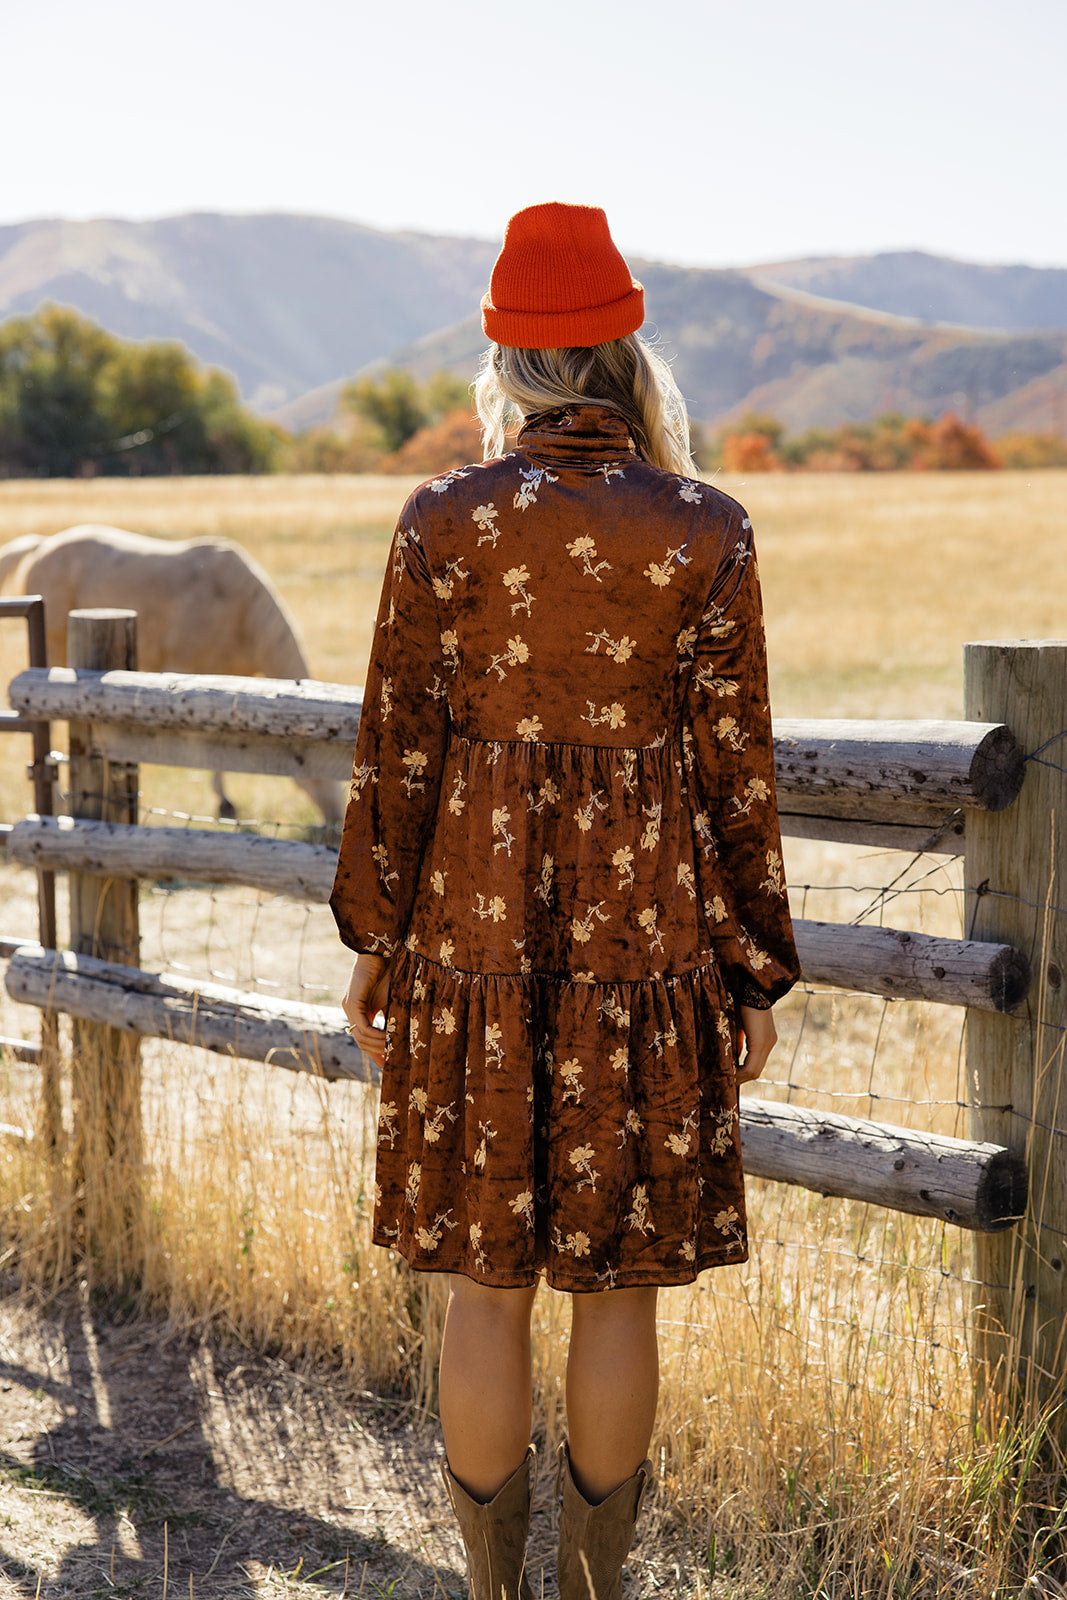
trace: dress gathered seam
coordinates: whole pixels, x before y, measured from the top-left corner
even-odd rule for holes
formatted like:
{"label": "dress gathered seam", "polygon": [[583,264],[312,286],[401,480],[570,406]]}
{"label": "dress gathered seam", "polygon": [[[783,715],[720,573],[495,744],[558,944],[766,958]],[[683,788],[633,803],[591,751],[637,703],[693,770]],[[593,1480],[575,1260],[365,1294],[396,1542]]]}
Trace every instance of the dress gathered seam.
{"label": "dress gathered seam", "polygon": [[576,989],[615,988],[633,988],[660,983],[672,985],[710,972],[721,973],[720,965],[713,954],[710,959],[680,973],[668,974],[651,974],[645,977],[630,979],[579,979],[566,974],[542,970],[499,972],[463,968],[451,963],[446,964],[401,942],[394,954],[402,949],[415,959],[442,972],[464,978],[520,980],[541,979]]}

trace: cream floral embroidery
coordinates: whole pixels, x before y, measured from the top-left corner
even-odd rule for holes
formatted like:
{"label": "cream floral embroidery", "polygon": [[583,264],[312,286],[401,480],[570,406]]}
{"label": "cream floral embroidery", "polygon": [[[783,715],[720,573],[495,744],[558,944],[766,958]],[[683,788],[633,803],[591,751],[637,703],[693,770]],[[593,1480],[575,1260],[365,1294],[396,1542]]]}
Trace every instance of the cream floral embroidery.
{"label": "cream floral embroidery", "polygon": [[593,576],[598,582],[602,581],[600,572],[612,570],[611,565],[606,559],[596,561],[597,551],[595,540],[590,535],[578,535],[566,548],[571,557],[580,563],[583,575]]}
{"label": "cream floral embroidery", "polygon": [[687,1240],[680,1246],[679,1253],[687,1264],[691,1264],[695,1262],[696,1258],[696,1248],[693,1241]]}
{"label": "cream floral embroidery", "polygon": [[746,747],[749,736],[747,732],[739,733],[739,725],[735,717],[727,715],[720,718],[714,727],[714,733],[720,743],[724,743],[735,752],[742,752]]}
{"label": "cream floral embroidery", "polygon": [[383,676],[380,691],[379,705],[381,722],[383,725],[388,721],[393,709],[392,695],[394,686],[393,681],[389,676]]}
{"label": "cream floral embroidery", "polygon": [[507,908],[505,898],[500,895],[494,895],[487,902],[484,894],[478,892],[477,897],[478,904],[472,908],[473,914],[483,920],[490,919],[494,922],[504,922],[507,917]]}
{"label": "cream floral embroidery", "polygon": [[718,1156],[724,1156],[734,1150],[734,1130],[739,1122],[739,1111],[735,1108],[727,1108],[716,1113],[714,1130],[711,1142],[712,1152]]}
{"label": "cream floral embroidery", "polygon": [[506,807],[498,807],[491,812],[491,825],[494,838],[494,854],[503,848],[510,859],[514,835],[508,831],[508,825],[511,820],[511,815]]}
{"label": "cream floral embroidery", "polygon": [[454,482],[470,476],[470,468],[457,468],[444,475],[435,479],[430,483],[429,487],[432,492],[439,494],[443,492]]}
{"label": "cream floral embroidery", "polygon": [[702,632],[706,633],[709,638],[720,640],[726,638],[739,626],[735,620],[727,619],[721,607],[712,602],[701,617],[700,626]]}
{"label": "cream floral embroidery", "polygon": [[405,1199],[409,1208],[414,1209],[417,1203],[421,1181],[421,1164],[413,1161],[409,1166],[405,1191]]}
{"label": "cream floral embroidery", "polygon": [[507,646],[504,652],[491,658],[490,664],[486,669],[486,675],[495,670],[500,680],[504,680],[507,668],[527,663],[530,653],[528,646],[519,635],[507,640]]}
{"label": "cream floral embroidery", "polygon": [[554,1235],[554,1247],[557,1252],[570,1254],[577,1258],[588,1256],[590,1252],[590,1237],[583,1231],[577,1230],[569,1234],[564,1242],[560,1229],[556,1228]]}
{"label": "cream floral embroidery", "polygon": [[516,732],[522,740],[532,742],[537,740],[543,730],[543,725],[539,717],[535,715],[522,718],[516,725]]}
{"label": "cream floral embroidery", "polygon": [[425,791],[425,783],[421,777],[428,765],[428,757],[422,750],[405,751],[403,758],[403,763],[408,773],[401,784],[409,796],[416,790]]}
{"label": "cream floral embroidery", "polygon": [[477,1270],[484,1272],[488,1269],[488,1261],[481,1244],[483,1232],[482,1225],[477,1222],[472,1222],[469,1226],[469,1239],[474,1252],[474,1263]]}
{"label": "cream floral embroidery", "polygon": [[455,948],[454,942],[447,938],[442,941],[439,949],[438,960],[443,966],[450,967],[452,964],[452,960]]}
{"label": "cream floral embroidery", "polygon": [[430,1253],[434,1252],[440,1244],[444,1228],[454,1229],[457,1225],[454,1221],[449,1220],[451,1216],[451,1208],[449,1211],[437,1214],[431,1227],[420,1226],[416,1231],[416,1241],[421,1249]]}
{"label": "cream floral embroidery", "polygon": [[533,813],[538,814],[542,813],[547,804],[557,804],[561,797],[561,792],[552,779],[546,779],[544,784],[538,789],[536,801],[532,790],[527,793],[527,802],[529,810]]}
{"label": "cream floral embroidery", "polygon": [[734,1206],[730,1205],[717,1213],[713,1220],[713,1226],[721,1233],[728,1237],[732,1248],[742,1249],[744,1244],[743,1235],[738,1212]]}
{"label": "cream floral embroidery", "polygon": [[580,831],[585,832],[591,831],[594,821],[596,811],[604,812],[607,808],[606,802],[602,800],[603,790],[591,791],[586,803],[573,815]]}
{"label": "cream floral embroidery", "polygon": [[387,848],[384,844],[377,844],[372,847],[371,854],[377,865],[380,880],[384,888],[388,889],[390,882],[399,880],[399,873],[395,871],[389,871],[389,864]]}
{"label": "cream floral embroidery", "polygon": [[677,495],[684,501],[691,504],[700,504],[703,498],[696,484],[689,480],[682,480]]}
{"label": "cream floral embroidery", "polygon": [[546,906],[550,904],[553,892],[554,874],[554,858],[546,852],[542,857],[540,872],[540,881],[534,891],[535,896],[543,901]]}
{"label": "cream floral embroidery", "polygon": [[762,777],[752,777],[746,783],[743,802],[739,797],[733,796],[732,803],[738,816],[746,816],[754,803],[766,803],[770,797],[770,789],[768,784]]}
{"label": "cream floral embroidery", "polygon": [[455,1032],[456,1024],[455,1011],[449,1006],[444,1006],[433,1015],[432,1025],[435,1032],[449,1036]]}
{"label": "cream floral embroidery", "polygon": [[461,570],[463,557],[461,557],[446,564],[444,576],[435,576],[432,581],[433,590],[438,599],[447,600],[453,596],[455,581],[467,579],[470,572]]}
{"label": "cream floral embroidery", "polygon": [[430,880],[430,884],[432,892],[443,897],[446,889],[446,878],[447,874],[443,871],[438,869],[432,872]]}
{"label": "cream floral embroidery", "polygon": [[596,1153],[592,1145],[585,1144],[576,1147],[569,1152],[568,1160],[577,1173],[583,1174],[576,1186],[576,1192],[588,1187],[596,1193],[596,1183],[601,1174],[593,1168],[592,1163]]}
{"label": "cream floral embroidery", "polygon": [[611,479],[617,477],[620,479],[625,479],[625,472],[621,467],[608,463],[604,463],[598,469],[604,480],[606,485],[610,486]]}
{"label": "cream floral embroidery", "polygon": [[605,995],[598,1004],[598,1018],[606,1018],[614,1023],[618,1028],[629,1028],[630,1022],[630,1012],[610,995]]}
{"label": "cream floral embroidery", "polygon": [[617,1131],[620,1148],[625,1147],[630,1134],[639,1135],[644,1131],[644,1124],[635,1109],[631,1107],[627,1111],[624,1123]]}
{"label": "cream floral embroidery", "polygon": [[676,636],[676,651],[679,658],[679,666],[692,659],[697,638],[697,628],[688,625]]}
{"label": "cream floral embroidery", "polygon": [[611,1069],[628,1075],[629,1071],[629,1058],[627,1046],[620,1046],[615,1049],[610,1059]]}
{"label": "cream floral embroidery", "polygon": [[581,1103],[582,1089],[582,1069],[579,1059],[575,1057],[563,1062],[559,1063],[557,1069],[563,1085],[562,1104],[572,1101],[576,1104]]}
{"label": "cream floral embroidery", "polygon": [[466,782],[461,772],[457,771],[454,776],[452,789],[448,802],[448,809],[451,815],[460,815],[465,807],[466,802],[462,797],[463,790],[467,787]]}
{"label": "cream floral embroidery", "polygon": [[670,584],[673,576],[673,563],[677,562],[682,565],[690,565],[691,558],[683,555],[684,545],[675,548],[669,547],[661,562],[651,562],[642,573],[657,587],[665,587]]}
{"label": "cream floral embroidery", "polygon": [[438,1104],[432,1117],[424,1120],[423,1132],[424,1140],[429,1144],[437,1143],[446,1120],[454,1124],[458,1118],[453,1109],[454,1101],[447,1106]]}
{"label": "cream floral embroidery", "polygon": [[591,905],[583,918],[572,918],[571,933],[574,940],[580,944],[588,943],[592,936],[594,918],[604,924],[609,920],[609,915],[601,911],[602,901]]}
{"label": "cream floral embroidery", "polygon": [[480,1139],[473,1158],[473,1163],[476,1171],[483,1172],[487,1162],[489,1142],[497,1136],[497,1132],[490,1122],[484,1122],[480,1121],[478,1125]]}
{"label": "cream floral embroidery", "polygon": [[637,641],[624,634],[619,640],[613,640],[606,629],[596,632],[586,629],[586,634],[593,642],[583,653],[598,653],[600,646],[604,646],[606,655],[620,664],[624,664],[633,653]]}
{"label": "cream floral embroidery", "polygon": [[697,890],[693,870],[691,866],[684,862],[679,862],[677,866],[677,883],[679,887],[684,887],[689,895],[691,900],[695,902],[697,897]]}
{"label": "cream floral embroidery", "polygon": [[643,1234],[654,1232],[651,1215],[649,1199],[646,1185],[640,1184],[635,1186],[632,1192],[633,1205],[626,1219],[628,1227]]}
{"label": "cream floral embroidery", "polygon": [[513,503],[514,509],[524,511],[531,505],[536,503],[537,493],[543,481],[550,483],[558,482],[558,477],[548,472],[546,468],[534,466],[528,469],[520,469],[520,476],[524,481],[514,497]]}
{"label": "cream floral embroidery", "polygon": [[495,549],[500,530],[495,526],[495,518],[499,515],[494,504],[490,503],[476,507],[471,513],[473,522],[483,531],[477,542],[479,547],[486,542],[491,542],[491,546]]}
{"label": "cream floral embroidery", "polygon": [[683,1157],[689,1154],[697,1128],[699,1113],[694,1110],[687,1115],[683,1121],[681,1131],[669,1133],[664,1145],[667,1150],[676,1155]]}
{"label": "cream floral embroidery", "polygon": [[592,727],[596,727],[606,724],[613,730],[626,726],[626,711],[624,706],[616,701],[601,707],[598,715],[594,700],[587,700],[588,714],[583,714],[581,720],[589,722]]}
{"label": "cream floral embroidery", "polygon": [[484,1037],[486,1055],[494,1067],[498,1068],[502,1066],[504,1061],[504,1051],[502,1029],[499,1024],[494,1023],[486,1025]]}
{"label": "cream floral embroidery", "polygon": [[454,673],[458,667],[458,634],[454,629],[441,631],[440,639],[442,651],[446,666]]}
{"label": "cream floral embroidery", "polygon": [[523,1190],[509,1201],[510,1210],[518,1217],[522,1217],[528,1230],[532,1232],[534,1227],[534,1197],[531,1190]]}
{"label": "cream floral embroidery", "polygon": [[704,912],[709,921],[718,924],[726,919],[727,913],[725,904],[721,896],[716,895],[704,903]]}
{"label": "cream floral embroidery", "polygon": [[420,1086],[415,1086],[410,1090],[408,1102],[409,1109],[413,1110],[420,1116],[424,1115],[428,1106],[428,1095],[426,1089]]}
{"label": "cream floral embroidery", "polygon": [[369,762],[354,768],[350,785],[350,798],[358,798],[368,782],[373,783],[378,783],[378,768]]}
{"label": "cream floral embroidery", "polygon": [[738,683],[734,680],[727,679],[716,676],[712,666],[706,664],[696,669],[694,676],[694,681],[699,688],[720,698],[736,697],[738,690]]}
{"label": "cream floral embroidery", "polygon": [[702,852],[706,859],[709,855],[714,858],[717,854],[717,842],[707,813],[699,812],[693,816],[693,828],[702,848]]}
{"label": "cream floral embroidery", "polygon": [[775,896],[781,896],[785,893],[781,855],[773,849],[766,852],[767,876],[759,886]]}
{"label": "cream floral embroidery", "polygon": [[390,1149],[394,1148],[399,1134],[399,1129],[396,1122],[398,1110],[395,1101],[382,1102],[379,1109],[378,1126],[378,1140],[380,1144],[387,1141]]}
{"label": "cream floral embroidery", "polygon": [[642,849],[651,851],[656,849],[660,839],[660,832],[662,816],[662,802],[653,802],[651,806],[642,807],[643,815],[648,819],[641,838],[640,845]]}
{"label": "cream floral embroidery", "polygon": [[617,888],[622,890],[633,885],[635,880],[634,869],[634,852],[630,846],[623,846],[614,851],[612,857],[612,864],[619,874]]}
{"label": "cream floral embroidery", "polygon": [[650,954],[663,949],[663,937],[657,926],[659,911],[658,904],[644,909],[638,916],[638,924],[646,933],[649,939],[649,948]]}
{"label": "cream floral embroidery", "polygon": [[502,576],[502,580],[509,593],[519,597],[511,607],[512,616],[521,609],[529,618],[534,597],[525,587],[530,578],[530,572],[524,564],[507,570]]}
{"label": "cream floral embroidery", "polygon": [[665,1030],[657,1030],[652,1039],[652,1047],[658,1059],[664,1055],[666,1049],[676,1047],[678,1042],[678,1034],[676,1024],[672,1021]]}

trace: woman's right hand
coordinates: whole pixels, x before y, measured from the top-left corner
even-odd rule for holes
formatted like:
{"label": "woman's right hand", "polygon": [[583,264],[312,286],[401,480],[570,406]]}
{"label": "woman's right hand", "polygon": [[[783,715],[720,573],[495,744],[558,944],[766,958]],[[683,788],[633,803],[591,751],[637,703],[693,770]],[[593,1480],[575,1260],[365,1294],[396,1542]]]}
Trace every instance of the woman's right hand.
{"label": "woman's right hand", "polygon": [[362,953],[358,955],[353,967],[347,991],[342,1001],[342,1007],[349,1024],[348,1030],[362,1051],[380,1066],[384,1066],[384,1030],[373,1025],[375,1016],[387,1009],[390,972],[388,960],[380,955]]}
{"label": "woman's right hand", "polygon": [[[740,1032],[738,1040],[738,1061],[736,1080],[738,1084],[756,1080],[760,1077],[778,1037],[774,1022],[772,1009],[759,1009],[742,1005],[740,1009]],[[745,1047],[743,1057],[741,1053],[742,1041]]]}

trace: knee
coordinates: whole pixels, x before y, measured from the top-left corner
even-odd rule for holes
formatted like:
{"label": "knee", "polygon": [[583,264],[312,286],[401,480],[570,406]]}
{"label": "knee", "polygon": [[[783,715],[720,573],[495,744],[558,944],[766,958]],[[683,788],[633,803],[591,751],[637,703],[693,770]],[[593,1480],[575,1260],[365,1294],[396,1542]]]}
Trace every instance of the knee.
{"label": "knee", "polygon": [[599,1328],[614,1325],[638,1326],[648,1324],[654,1325],[657,1307],[658,1287],[637,1287],[572,1295],[572,1321],[574,1327]]}
{"label": "knee", "polygon": [[537,1287],[505,1289],[482,1285],[462,1275],[452,1275],[449,1281],[449,1312],[507,1326],[521,1327],[528,1325]]}

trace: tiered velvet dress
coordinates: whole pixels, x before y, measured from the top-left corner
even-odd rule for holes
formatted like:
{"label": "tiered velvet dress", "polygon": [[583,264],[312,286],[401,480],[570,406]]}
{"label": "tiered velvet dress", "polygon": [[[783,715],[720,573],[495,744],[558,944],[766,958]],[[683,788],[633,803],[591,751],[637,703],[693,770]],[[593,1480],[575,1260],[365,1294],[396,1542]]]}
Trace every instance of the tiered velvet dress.
{"label": "tiered velvet dress", "polygon": [[538,1274],[567,1291],[688,1282],[706,1267],[745,1259],[747,1245],[735,1078],[734,1020],[739,1003],[768,1007],[797,979],[776,812],[761,607],[750,524],[741,507],[717,489],[649,466],[635,454],[623,420],[599,407],[580,406],[528,420],[511,455],[451,472],[415,490],[401,514],[381,600],[332,904],[345,943],[392,959],[377,1151],[374,1238],[421,1269],[454,1271],[493,1286],[532,1285]]}

